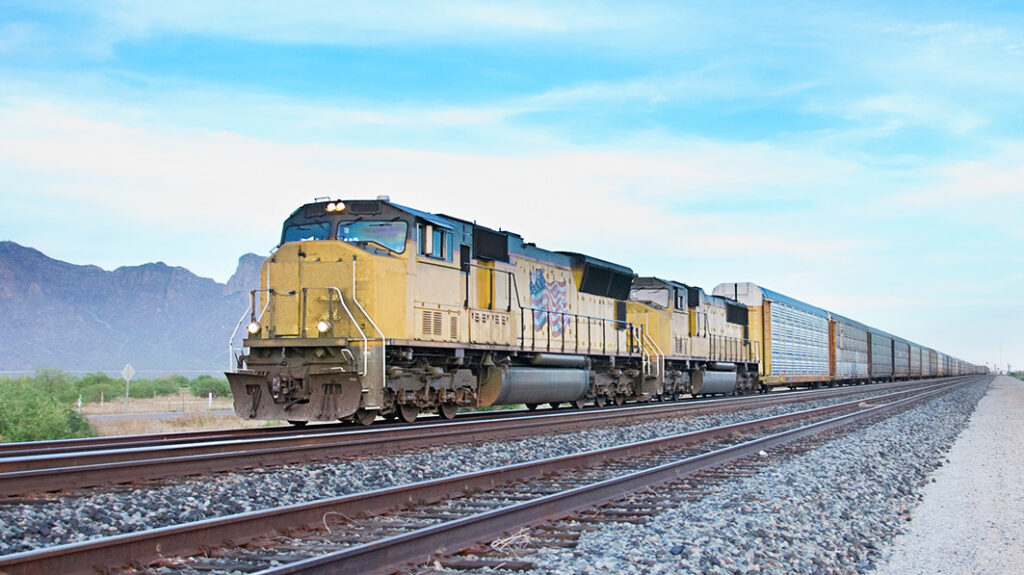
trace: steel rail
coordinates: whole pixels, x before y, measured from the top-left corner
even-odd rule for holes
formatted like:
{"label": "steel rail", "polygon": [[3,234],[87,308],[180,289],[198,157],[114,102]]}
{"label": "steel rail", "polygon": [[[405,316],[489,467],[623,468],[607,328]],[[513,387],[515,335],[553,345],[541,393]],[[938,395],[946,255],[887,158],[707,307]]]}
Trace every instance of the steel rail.
{"label": "steel rail", "polygon": [[140,481],[348,457],[393,453],[397,451],[466,442],[503,438],[527,432],[537,434],[604,426],[611,422],[730,411],[752,404],[757,407],[863,393],[864,389],[857,387],[802,394],[786,394],[774,397],[755,396],[688,404],[658,404],[640,408],[620,408],[598,411],[555,411],[513,418],[454,421],[431,426],[429,434],[417,426],[340,431],[315,434],[291,434],[281,437],[260,437],[255,439],[121,449],[80,453],[0,458],[0,496],[19,497],[28,494],[134,482]]}
{"label": "steel rail", "polygon": [[595,508],[635,492],[668,482],[693,473],[722,465],[810,436],[820,434],[920,402],[946,391],[938,389],[804,426],[659,466],[464,518],[446,522],[317,557],[262,571],[258,575],[367,575],[392,573],[435,556],[453,554],[476,543],[495,539],[522,528],[546,523],[586,509]]}
{"label": "steel rail", "polygon": [[[449,498],[455,493],[481,490],[518,480],[525,480],[571,468],[594,466],[605,462],[634,457],[653,451],[689,445],[729,436],[758,427],[782,425],[810,417],[819,417],[863,405],[863,399],[840,404],[621,446],[524,463],[341,497],[218,518],[0,557],[0,571],[13,575],[44,572],[85,573],[131,565],[141,565],[161,557],[197,553],[226,541],[239,544],[270,532],[291,530],[302,526],[319,524],[327,513],[337,513],[349,517],[382,513],[413,502],[434,502]],[[946,382],[928,386],[928,391],[904,390],[871,399],[877,401],[925,393],[939,393],[957,384]]]}
{"label": "steel rail", "polygon": [[[11,457],[26,457],[109,450],[123,448],[167,446],[185,443],[196,443],[270,437],[277,435],[316,434],[335,432],[365,431],[364,427],[356,427],[350,423],[325,422],[302,428],[287,425],[270,427],[223,430],[188,431],[116,436],[7,443],[0,444],[0,460]],[[846,393],[857,393],[863,390],[883,390],[928,383],[937,379],[927,379],[908,382],[877,384],[868,388],[861,386],[845,386],[826,390],[785,392],[776,392],[770,395],[735,396],[685,400],[681,402],[634,404],[605,408],[589,407],[585,409],[589,414],[600,410],[609,411],[619,409],[669,409],[673,407],[685,409],[710,402],[725,401],[782,401],[782,397],[803,398],[804,394],[817,393],[824,398]],[[505,417],[523,417],[540,414],[563,413],[568,411],[549,411],[535,412],[520,409],[489,412],[468,412],[459,414],[456,420],[463,421],[469,419],[495,419]],[[422,418],[412,425],[420,427],[434,425],[444,425],[452,423],[439,417],[434,419]],[[411,424],[378,422],[373,429],[384,429],[407,426]]]}

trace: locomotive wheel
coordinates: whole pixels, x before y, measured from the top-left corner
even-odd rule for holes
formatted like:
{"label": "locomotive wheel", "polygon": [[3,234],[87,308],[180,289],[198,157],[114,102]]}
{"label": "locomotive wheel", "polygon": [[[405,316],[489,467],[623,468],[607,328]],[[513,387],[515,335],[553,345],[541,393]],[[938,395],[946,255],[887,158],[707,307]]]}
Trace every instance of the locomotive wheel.
{"label": "locomotive wheel", "polygon": [[531,411],[535,411],[537,408],[539,404],[535,403],[526,403],[525,405],[528,410]]}
{"label": "locomotive wheel", "polygon": [[614,402],[616,406],[620,406],[624,404],[626,400],[626,396],[623,394],[616,394],[614,397]]}
{"label": "locomotive wheel", "polygon": [[578,410],[582,410],[583,409],[585,404],[585,400],[583,399],[579,399],[572,402],[571,403],[574,408]]}
{"label": "locomotive wheel", "polygon": [[448,403],[443,403],[438,408],[438,413],[442,418],[446,420],[450,420],[454,419],[458,411],[458,407],[456,404]]}
{"label": "locomotive wheel", "polygon": [[308,422],[309,421],[293,420],[288,420],[288,423],[294,427],[301,427],[305,426]]}
{"label": "locomotive wheel", "polygon": [[419,408],[414,405],[399,405],[397,408],[398,416],[400,420],[406,423],[411,423],[415,421],[419,413]]}
{"label": "locomotive wheel", "polygon": [[605,396],[601,395],[599,395],[595,397],[595,405],[598,407],[603,407],[607,404],[607,400]]}
{"label": "locomotive wheel", "polygon": [[353,421],[363,426],[369,426],[374,422],[379,412],[360,408],[355,413],[353,416]]}

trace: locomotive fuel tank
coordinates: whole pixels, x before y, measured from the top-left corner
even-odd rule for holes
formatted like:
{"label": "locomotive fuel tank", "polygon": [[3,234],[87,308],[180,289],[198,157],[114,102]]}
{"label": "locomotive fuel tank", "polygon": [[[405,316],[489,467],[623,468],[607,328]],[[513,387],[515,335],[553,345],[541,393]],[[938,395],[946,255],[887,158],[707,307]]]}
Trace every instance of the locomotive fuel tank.
{"label": "locomotive fuel tank", "polygon": [[586,396],[590,379],[590,371],[583,369],[544,367],[520,367],[492,366],[480,386],[481,405],[531,404],[573,402],[582,399]]}
{"label": "locomotive fuel tank", "polygon": [[691,378],[693,394],[698,395],[732,394],[736,391],[738,383],[737,368],[735,364],[716,362],[708,364],[707,370]]}

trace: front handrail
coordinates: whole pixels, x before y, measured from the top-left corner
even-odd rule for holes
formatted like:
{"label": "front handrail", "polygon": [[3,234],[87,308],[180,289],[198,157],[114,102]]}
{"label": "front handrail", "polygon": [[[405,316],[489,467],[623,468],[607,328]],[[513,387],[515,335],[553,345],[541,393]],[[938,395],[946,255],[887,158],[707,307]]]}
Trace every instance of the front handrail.
{"label": "front handrail", "polygon": [[[229,357],[228,355],[229,364],[228,371],[232,371],[238,367],[238,361],[235,355],[235,350],[234,341],[238,331],[245,319],[250,313],[251,305],[247,305],[245,312],[241,316],[236,325],[228,341],[229,347]],[[240,352],[245,347],[238,348]]]}
{"label": "front handrail", "polygon": [[255,293],[267,291],[273,297],[273,290],[268,288],[263,288],[250,291],[250,303],[238,321],[229,339],[229,365],[228,372],[241,367],[238,358],[235,354],[236,349],[240,351],[244,349],[244,344],[242,347],[236,348],[233,344],[238,331],[247,315],[251,317],[251,322],[255,322],[259,320],[266,311],[270,304],[270,297],[267,298],[267,302],[260,312],[258,317],[255,312]]}
{"label": "front handrail", "polygon": [[[302,337],[306,337],[306,317],[308,309],[307,302],[307,292],[311,290],[324,290],[330,293],[336,293],[340,303],[347,316],[351,321],[352,325],[358,332],[363,343],[363,361],[361,369],[358,373],[359,376],[365,376],[367,372],[368,356],[368,338],[357,322],[346,304],[341,290],[335,286],[302,287],[301,316],[301,331]],[[329,306],[329,314],[333,324],[333,314]]]}
{"label": "front handrail", "polygon": [[[352,260],[352,297],[354,303],[366,318],[373,328],[377,331],[381,338],[381,389],[386,388],[386,338],[382,331],[363,307],[357,298],[356,285],[356,266],[357,256],[353,255]],[[365,337],[364,339],[364,353],[366,353]]]}

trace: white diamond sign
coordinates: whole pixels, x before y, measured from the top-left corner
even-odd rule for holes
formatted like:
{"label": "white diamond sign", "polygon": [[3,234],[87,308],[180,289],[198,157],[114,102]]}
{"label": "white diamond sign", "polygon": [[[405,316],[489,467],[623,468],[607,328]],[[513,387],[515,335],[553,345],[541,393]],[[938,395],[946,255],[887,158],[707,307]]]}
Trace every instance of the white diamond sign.
{"label": "white diamond sign", "polygon": [[122,370],[121,375],[126,382],[125,405],[126,409],[129,399],[129,392],[130,382],[136,371],[130,364],[126,364]]}

